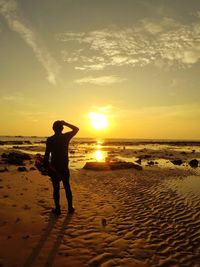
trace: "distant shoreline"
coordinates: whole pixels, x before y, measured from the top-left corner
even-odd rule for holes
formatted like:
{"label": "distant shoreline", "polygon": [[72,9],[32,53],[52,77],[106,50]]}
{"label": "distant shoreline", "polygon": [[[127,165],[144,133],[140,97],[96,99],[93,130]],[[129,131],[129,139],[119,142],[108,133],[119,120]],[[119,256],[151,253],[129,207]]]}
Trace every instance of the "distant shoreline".
{"label": "distant shoreline", "polygon": [[[105,146],[112,145],[132,146],[133,145],[158,144],[177,146],[200,146],[200,140],[180,139],[151,139],[121,138],[106,138],[101,140],[101,144]],[[0,136],[0,145],[17,144],[26,144],[39,143],[43,143],[45,142],[47,137],[35,136]],[[95,144],[99,141],[98,140],[97,138],[81,138],[75,137],[72,142],[83,144]]]}

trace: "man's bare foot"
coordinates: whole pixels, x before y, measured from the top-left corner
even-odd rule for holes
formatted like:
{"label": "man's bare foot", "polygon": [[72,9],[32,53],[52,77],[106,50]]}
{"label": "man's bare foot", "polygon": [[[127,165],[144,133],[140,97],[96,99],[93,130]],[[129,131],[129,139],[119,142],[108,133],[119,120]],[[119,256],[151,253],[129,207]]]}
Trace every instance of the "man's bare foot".
{"label": "man's bare foot", "polygon": [[68,209],[68,213],[70,214],[75,212],[75,208],[73,207],[72,207]]}
{"label": "man's bare foot", "polygon": [[52,213],[57,216],[61,215],[61,210],[57,208],[53,209],[52,208]]}

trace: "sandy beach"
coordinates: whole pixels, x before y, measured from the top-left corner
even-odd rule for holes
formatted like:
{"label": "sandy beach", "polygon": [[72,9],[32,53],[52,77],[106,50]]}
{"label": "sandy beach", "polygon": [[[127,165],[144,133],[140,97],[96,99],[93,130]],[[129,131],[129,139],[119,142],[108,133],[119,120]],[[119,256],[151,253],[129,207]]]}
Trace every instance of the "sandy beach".
{"label": "sandy beach", "polygon": [[[183,166],[171,165],[164,168],[158,158],[164,158],[167,153],[160,150],[152,160],[158,159],[156,164],[145,163],[142,170],[132,169],[99,171],[80,169],[71,169],[71,183],[74,197],[75,213],[71,215],[67,215],[67,207],[63,187],[61,187],[61,203],[62,213],[60,217],[56,217],[51,214],[53,204],[51,183],[49,177],[41,175],[37,170],[33,170],[34,164],[33,159],[25,161],[26,171],[19,171],[17,166],[1,161],[0,186],[1,217],[0,226],[0,240],[1,244],[0,263],[1,267],[60,266],[66,267],[97,266],[107,267],[116,266],[128,267],[175,266],[187,266],[196,267],[200,266],[200,200],[199,183],[200,175],[199,168],[191,168],[186,162]],[[121,156],[129,157],[133,156],[141,157],[144,153],[140,151],[120,150]],[[183,161],[190,160],[189,153],[193,159],[199,157],[199,152],[187,152],[178,155]],[[6,152],[5,148],[0,151],[1,155]],[[145,154],[149,154],[154,155],[149,149]],[[177,154],[173,154],[174,158],[177,158]]]}
{"label": "sandy beach", "polygon": [[200,0],[37,0],[0,0],[0,132],[0,267],[200,267],[200,46]]}

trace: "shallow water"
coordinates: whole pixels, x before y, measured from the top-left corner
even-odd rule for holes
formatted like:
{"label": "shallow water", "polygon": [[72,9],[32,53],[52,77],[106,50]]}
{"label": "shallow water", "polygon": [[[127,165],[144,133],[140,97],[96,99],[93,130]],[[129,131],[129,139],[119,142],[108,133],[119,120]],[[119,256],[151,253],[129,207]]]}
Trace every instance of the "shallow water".
{"label": "shallow water", "polygon": [[180,177],[176,179],[169,180],[166,184],[168,188],[170,188],[174,190],[180,195],[187,198],[199,198],[199,202],[200,200],[200,173],[198,173],[198,176],[194,175],[182,178]]}
{"label": "shallow water", "polygon": [[[118,160],[135,162],[138,158],[143,157],[141,164],[144,167],[150,165],[148,161],[155,161],[152,165],[157,166],[160,168],[167,168],[171,169],[178,168],[190,168],[188,163],[193,157],[200,160],[200,147],[198,142],[194,143],[179,143],[162,141],[150,140],[148,144],[147,140],[140,140],[140,141],[132,139],[111,139],[103,141],[91,139],[75,138],[70,142],[69,149],[69,160],[70,158],[69,166],[73,169],[80,169],[84,167],[85,163],[89,161],[102,162],[109,160]],[[18,144],[7,143],[3,145],[0,145],[0,147],[6,150],[15,150],[28,153],[34,156],[38,153],[44,154],[45,148],[45,142],[46,138],[42,137],[13,137],[0,137],[0,140],[8,142],[17,141],[24,142],[26,143]],[[184,163],[180,166],[176,166],[170,161],[173,159],[178,159],[182,158]],[[146,158],[146,160],[144,156],[150,156]]]}

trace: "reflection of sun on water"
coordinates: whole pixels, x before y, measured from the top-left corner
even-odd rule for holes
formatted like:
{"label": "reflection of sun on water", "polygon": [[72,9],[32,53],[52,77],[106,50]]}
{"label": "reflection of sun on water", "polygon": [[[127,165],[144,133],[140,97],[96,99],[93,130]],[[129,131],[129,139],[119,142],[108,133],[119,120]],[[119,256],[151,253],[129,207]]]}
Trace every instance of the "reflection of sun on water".
{"label": "reflection of sun on water", "polygon": [[96,152],[95,150],[94,156],[97,161],[103,161],[104,156],[103,155],[102,151],[101,150],[97,150]]}
{"label": "reflection of sun on water", "polygon": [[98,140],[96,144],[96,148],[99,149],[103,148],[102,147],[103,142],[104,141]]}

